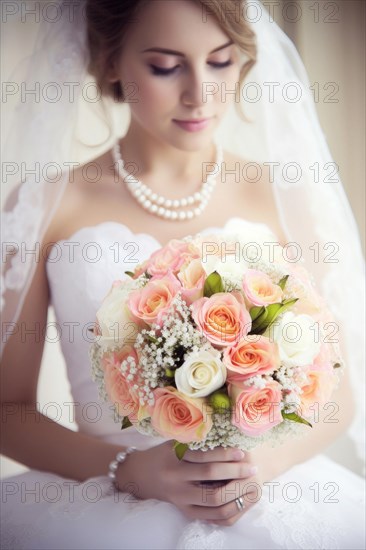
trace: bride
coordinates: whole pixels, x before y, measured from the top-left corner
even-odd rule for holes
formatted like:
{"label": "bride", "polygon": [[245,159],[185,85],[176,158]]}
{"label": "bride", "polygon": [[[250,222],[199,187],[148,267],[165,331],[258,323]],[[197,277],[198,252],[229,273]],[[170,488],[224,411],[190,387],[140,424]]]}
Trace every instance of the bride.
{"label": "bride", "polygon": [[[56,55],[66,57],[50,68],[82,79],[87,68],[105,96],[128,104],[131,119],[127,131],[112,149],[50,184],[30,178],[11,192],[4,208],[5,261],[3,309],[2,398],[3,423],[2,453],[30,467],[27,473],[2,480],[2,548],[269,548],[364,548],[362,479],[320,453],[347,429],[356,442],[361,440],[359,394],[362,372],[362,348],[358,307],[345,299],[349,274],[353,270],[356,290],[362,292],[362,261],[357,232],[340,182],[319,185],[309,182],[313,160],[329,161],[330,156],[306,89],[306,75],[290,41],[282,34],[259,1],[249,2],[258,10],[250,22],[245,2],[212,0],[140,1],[89,0],[75,3],[76,9],[46,36],[47,54],[52,61],[52,41],[64,40]],[[86,331],[112,282],[171,239],[214,231],[242,234],[287,246],[296,246],[338,318],[346,368],[334,396],[335,421],[323,410],[308,437],[273,448],[263,446],[245,454],[236,450],[188,451],[180,463],[171,451],[171,442],[141,435],[132,427],[121,432],[106,404],[98,402],[97,387],[91,379],[88,351],[91,343]],[[30,327],[45,329],[49,302],[53,305],[58,323],[63,328],[61,342],[73,398],[78,432],[74,432],[35,412],[37,383],[44,342]],[[75,112],[75,104],[45,104],[45,116],[26,148],[24,137],[17,136],[17,150],[46,163],[61,156]],[[263,92],[263,82],[294,83],[304,94],[296,104],[282,94],[280,100],[255,102],[243,99],[243,84],[248,75]],[[125,169],[152,190],[143,201],[131,189],[117,159],[123,158]],[[137,449],[118,465],[114,486],[108,476],[108,468],[118,453],[134,445]],[[197,194],[210,166],[215,168],[216,180],[209,193]],[[37,262],[21,257],[21,245],[41,244]],[[323,243],[336,245],[337,262],[325,261]],[[99,414],[93,421],[85,411],[92,403]],[[115,242],[123,252],[116,263],[112,249]],[[237,113],[241,103],[250,115],[252,122]],[[92,245],[99,255],[96,261],[86,252]],[[301,177],[296,180],[293,170],[300,168]],[[39,104],[28,110],[35,117]],[[314,259],[315,242],[321,256]],[[95,169],[99,177],[87,177]]]}

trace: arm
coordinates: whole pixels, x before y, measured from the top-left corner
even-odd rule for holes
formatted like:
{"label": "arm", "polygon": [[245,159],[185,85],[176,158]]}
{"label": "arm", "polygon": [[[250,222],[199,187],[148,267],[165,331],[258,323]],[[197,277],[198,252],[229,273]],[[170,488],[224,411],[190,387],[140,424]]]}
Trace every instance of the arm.
{"label": "arm", "polygon": [[[58,424],[36,410],[37,383],[44,345],[44,341],[28,334],[22,342],[21,331],[10,337],[5,347],[1,364],[1,424],[1,453],[32,468],[54,472],[62,476],[83,481],[89,477],[106,474],[108,470],[108,464],[123,447],[104,443],[98,439],[68,429]],[[38,322],[41,330],[46,326],[49,297],[48,285],[43,258],[38,265],[17,325],[32,328]]]}

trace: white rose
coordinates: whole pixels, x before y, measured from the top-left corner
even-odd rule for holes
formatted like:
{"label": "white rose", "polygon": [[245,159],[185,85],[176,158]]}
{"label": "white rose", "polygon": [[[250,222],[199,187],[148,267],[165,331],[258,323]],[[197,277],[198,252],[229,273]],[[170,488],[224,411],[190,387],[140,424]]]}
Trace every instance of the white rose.
{"label": "white rose", "polygon": [[178,390],[182,393],[190,397],[203,397],[208,395],[223,386],[226,380],[226,367],[221,361],[219,353],[206,351],[202,351],[197,354],[193,354],[186,359],[182,366],[175,371],[175,380]]}
{"label": "white rose", "polygon": [[105,349],[112,349],[116,347],[120,347],[126,344],[134,344],[138,330],[137,324],[133,321],[127,306],[127,299],[133,287],[133,283],[128,281],[116,281],[97,312],[96,317],[100,328],[101,334],[97,336],[97,343]]}
{"label": "white rose", "polygon": [[229,248],[223,260],[216,256],[208,256],[206,261],[201,263],[207,275],[209,275],[215,271],[219,273],[223,277],[230,279],[232,278],[241,280],[245,271],[247,267],[247,262],[245,262],[243,258],[240,257],[240,254],[229,254]]}
{"label": "white rose", "polygon": [[316,341],[316,332],[313,327],[315,323],[314,319],[310,316],[305,314],[296,315],[292,312],[285,312],[265,334],[271,339],[277,342],[279,349],[281,362],[286,366],[292,367],[295,366],[304,366],[311,365],[314,359],[319,353],[321,343]]}

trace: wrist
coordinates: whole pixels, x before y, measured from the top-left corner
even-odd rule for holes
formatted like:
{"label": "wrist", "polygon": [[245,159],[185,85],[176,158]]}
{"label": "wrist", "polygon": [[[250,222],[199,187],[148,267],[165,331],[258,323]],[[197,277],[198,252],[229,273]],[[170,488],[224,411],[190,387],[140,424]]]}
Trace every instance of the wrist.
{"label": "wrist", "polygon": [[109,467],[108,476],[112,483],[116,489],[121,491],[124,485],[130,481],[128,473],[128,465],[131,460],[128,456],[137,450],[136,447],[128,447],[127,449],[121,450],[116,454],[115,459],[110,462]]}

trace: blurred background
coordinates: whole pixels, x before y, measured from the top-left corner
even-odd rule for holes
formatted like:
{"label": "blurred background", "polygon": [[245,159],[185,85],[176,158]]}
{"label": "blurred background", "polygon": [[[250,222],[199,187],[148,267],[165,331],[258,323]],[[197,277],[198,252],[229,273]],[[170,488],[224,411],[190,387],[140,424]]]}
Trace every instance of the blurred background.
{"label": "blurred background", "polygon": [[[315,0],[262,0],[265,6],[279,25],[294,42],[302,58],[308,73],[318,114],[333,157],[339,167],[340,175],[358,224],[363,245],[365,247],[365,54],[365,12],[366,4],[364,0]],[[2,10],[1,57],[2,81],[11,80],[11,74],[18,61],[32,49],[37,26],[32,16],[22,17],[20,8],[17,14],[6,20]],[[43,408],[46,403],[68,403],[72,401],[67,380],[64,361],[58,344],[46,343],[41,369],[38,397],[39,406],[43,413],[48,414]],[[331,446],[327,452],[332,458],[356,472],[361,474],[361,466],[355,455],[352,444],[345,435]],[[71,429],[77,430],[67,412],[60,407],[48,408],[50,417]],[[4,477],[25,471],[25,467],[1,456],[0,475]],[[4,4],[25,4],[31,9],[37,2],[1,2],[3,11]],[[53,309],[49,309],[49,323],[54,321]],[[110,148],[110,142],[105,142],[102,149]],[[98,155],[99,151],[95,149],[92,156]]]}

